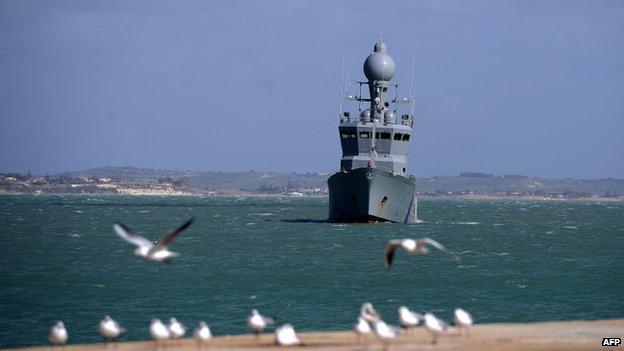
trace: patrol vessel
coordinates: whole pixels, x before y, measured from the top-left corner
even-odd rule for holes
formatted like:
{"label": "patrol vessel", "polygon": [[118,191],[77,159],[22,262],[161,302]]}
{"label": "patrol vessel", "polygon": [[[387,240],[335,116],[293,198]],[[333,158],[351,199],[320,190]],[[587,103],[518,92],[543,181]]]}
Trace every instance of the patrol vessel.
{"label": "patrol vessel", "polygon": [[[416,223],[417,203],[414,177],[407,174],[407,157],[409,152],[413,129],[412,98],[399,98],[398,93],[399,84],[391,85],[390,81],[395,73],[395,62],[388,53],[388,46],[382,41],[380,37],[373,50],[364,63],[363,68],[367,81],[357,82],[359,89],[358,95],[351,95],[346,91],[344,100],[358,103],[358,114],[353,116],[351,112],[341,108],[339,130],[342,152],[339,171],[328,178],[329,198],[329,220],[335,222],[372,222],[387,221],[405,223]],[[397,118],[397,112],[402,103],[409,104],[409,111]],[[363,85],[368,87],[368,98],[362,95]],[[363,103],[369,106],[362,108]]]}

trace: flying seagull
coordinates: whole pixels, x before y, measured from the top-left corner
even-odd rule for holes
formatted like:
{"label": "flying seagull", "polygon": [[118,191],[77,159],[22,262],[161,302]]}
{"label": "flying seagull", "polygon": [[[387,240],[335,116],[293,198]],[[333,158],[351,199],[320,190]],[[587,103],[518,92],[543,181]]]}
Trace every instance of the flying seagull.
{"label": "flying seagull", "polygon": [[98,329],[102,337],[108,339],[109,341],[117,338],[126,331],[121,325],[110,317],[111,316],[106,315],[100,322]]}
{"label": "flying seagull", "polygon": [[459,260],[458,256],[454,254],[441,244],[434,240],[429,238],[422,238],[418,239],[402,239],[390,240],[387,245],[385,257],[385,263],[387,267],[391,267],[395,253],[398,248],[402,248],[412,254],[426,254],[430,251],[427,245],[429,245],[454,257],[455,260]]}
{"label": "flying seagull", "polygon": [[135,255],[145,258],[152,261],[168,263],[179,254],[168,250],[168,245],[179,235],[193,223],[194,218],[191,218],[178,228],[164,235],[160,240],[153,242],[139,235],[134,233],[126,226],[120,223],[114,224],[113,228],[118,236],[137,247],[134,251]]}
{"label": "flying seagull", "polygon": [[455,326],[460,329],[462,335],[464,331],[468,334],[469,334],[469,330],[468,328],[473,325],[474,321],[472,316],[466,311],[460,308],[456,308],[454,312],[454,326]]}
{"label": "flying seagull", "polygon": [[257,338],[260,333],[269,325],[274,324],[274,320],[270,318],[263,316],[259,313],[257,309],[253,309],[247,319],[247,324],[253,331]]}
{"label": "flying seagull", "polygon": [[67,342],[68,338],[68,333],[63,322],[62,321],[58,321],[50,330],[49,335],[48,337],[51,344],[56,345],[63,345]]}
{"label": "flying seagull", "polygon": [[275,344],[282,346],[290,346],[302,344],[300,340],[291,324],[285,324],[275,330]]}

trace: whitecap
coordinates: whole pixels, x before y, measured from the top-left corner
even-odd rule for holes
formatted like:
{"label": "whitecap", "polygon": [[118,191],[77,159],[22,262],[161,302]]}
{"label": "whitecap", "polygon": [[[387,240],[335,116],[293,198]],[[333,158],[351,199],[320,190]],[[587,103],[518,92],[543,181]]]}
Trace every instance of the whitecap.
{"label": "whitecap", "polygon": [[81,235],[77,233],[72,233],[74,234],[70,234],[70,237],[76,238],[81,236]]}
{"label": "whitecap", "polygon": [[80,213],[78,214],[83,213],[85,213],[81,210],[76,210],[75,213]]}
{"label": "whitecap", "polygon": [[563,226],[563,228],[568,229],[575,229],[573,230],[579,229],[575,226]]}
{"label": "whitecap", "polygon": [[459,265],[458,268],[463,269],[467,269],[474,268],[478,267],[475,265]]}
{"label": "whitecap", "polygon": [[250,298],[251,299],[253,300],[257,298],[257,296],[255,295],[251,295]]}
{"label": "whitecap", "polygon": [[472,221],[468,221],[464,222],[455,222],[452,224],[463,225],[475,225],[480,224],[480,222]]}

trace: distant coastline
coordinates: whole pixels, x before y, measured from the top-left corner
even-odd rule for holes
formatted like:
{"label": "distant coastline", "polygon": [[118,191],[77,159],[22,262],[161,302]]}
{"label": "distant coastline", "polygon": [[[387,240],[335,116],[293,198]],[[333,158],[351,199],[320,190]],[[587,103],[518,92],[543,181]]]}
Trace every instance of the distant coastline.
{"label": "distant coastline", "polygon": [[[100,195],[109,196],[121,196],[170,197],[201,197],[205,196],[226,197],[325,197],[329,195],[300,195],[278,194],[255,193],[245,192],[219,192],[207,194],[201,193],[179,192],[165,192],[143,191],[134,189],[131,191],[113,194],[91,193],[37,193],[7,192],[0,190],[0,196],[63,196],[67,195],[76,196],[96,196]],[[489,200],[493,201],[508,200],[541,201],[584,201],[607,202],[617,202],[624,201],[624,197],[583,197],[567,198],[547,197],[531,195],[517,196],[509,195],[491,195],[484,194],[480,195],[448,195],[440,196],[422,195],[418,196],[418,200],[466,200],[485,201]]]}
{"label": "distant coastline", "polygon": [[[36,195],[40,194],[59,195],[73,194],[80,195],[186,196],[327,196],[327,179],[331,173],[284,173],[251,171],[239,172],[191,171],[159,170],[130,167],[113,167],[109,166],[81,171],[42,176],[30,174],[0,173],[0,194],[19,195]],[[417,190],[419,199],[465,199],[486,200],[505,199],[528,200],[565,200],[620,201],[624,200],[624,179],[599,179],[593,180],[553,179],[515,175],[500,175],[472,172],[464,172],[459,175],[416,178]]]}

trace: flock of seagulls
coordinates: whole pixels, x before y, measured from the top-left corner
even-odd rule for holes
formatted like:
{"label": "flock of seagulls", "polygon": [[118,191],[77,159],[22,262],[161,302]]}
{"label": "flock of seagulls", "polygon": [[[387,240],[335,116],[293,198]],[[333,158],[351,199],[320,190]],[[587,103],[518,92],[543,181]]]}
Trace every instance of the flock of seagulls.
{"label": "flock of seagulls", "polygon": [[[390,341],[405,333],[409,335],[411,330],[421,325],[429,332],[432,338],[432,343],[436,344],[439,337],[451,329],[448,324],[431,313],[417,313],[404,306],[399,307],[398,312],[400,327],[393,326],[386,323],[375,309],[372,304],[368,302],[362,305],[358,319],[353,328],[359,343],[366,340],[362,339],[372,333],[383,342],[384,350],[388,347]],[[149,332],[153,340],[158,344],[172,339],[176,340],[185,336],[187,328],[175,318],[171,317],[168,324],[163,323],[160,319],[152,319],[149,328]],[[292,324],[285,324],[275,329],[275,345],[288,346],[303,345]],[[110,342],[115,340],[127,331],[119,323],[107,315],[100,322],[98,329],[102,337]],[[254,308],[247,319],[247,325],[257,337],[269,326],[275,324],[273,319],[262,315]],[[454,326],[459,330],[461,335],[469,334],[469,327],[473,325],[473,319],[471,315],[460,307],[454,311]],[[50,329],[49,338],[50,343],[54,345],[64,345],[68,339],[68,333],[63,323],[59,321]],[[209,326],[201,320],[192,335],[200,347],[205,345],[213,336]]]}
{"label": "flock of seagulls", "polygon": [[[432,338],[432,344],[436,344],[440,336],[450,330],[450,326],[432,313],[417,313],[404,306],[399,307],[398,312],[399,321],[401,328],[389,325],[382,320],[380,315],[373,307],[371,303],[365,303],[362,307],[357,321],[354,325],[353,330],[356,334],[359,342],[361,342],[363,337],[372,333],[384,343],[384,349],[386,349],[390,340],[395,338],[404,333],[409,335],[411,330],[420,325],[424,326]],[[461,335],[468,332],[469,327],[473,325],[474,321],[471,315],[466,311],[458,307],[454,312],[454,327],[460,331]]]}
{"label": "flock of seagulls", "polygon": [[[371,303],[367,302],[362,305],[358,319],[353,328],[360,343],[371,333],[383,342],[384,350],[388,348],[389,341],[404,333],[408,335],[416,327],[422,325],[431,335],[433,344],[437,343],[439,337],[450,329],[450,325],[433,314],[415,312],[403,305],[397,310],[400,327],[387,324]],[[152,241],[135,233],[126,226],[120,223],[114,224],[113,229],[119,237],[136,247],[134,254],[150,261],[170,263],[178,254],[169,250],[170,244],[194,222],[193,217],[174,230],[169,232],[156,241]],[[456,260],[460,260],[458,256],[436,241],[428,237],[418,239],[402,239],[390,240],[387,245],[385,255],[385,264],[389,269],[393,262],[396,250],[400,248],[411,254],[428,254],[431,246],[451,256]],[[165,324],[159,319],[153,319],[149,326],[149,332],[153,340],[158,343],[172,339],[179,339],[185,336],[188,328],[175,318],[170,318],[169,323]],[[98,330],[102,337],[109,342],[117,339],[127,330],[107,314],[100,322]],[[285,324],[275,329],[275,344],[286,346],[303,345],[292,324]],[[268,327],[276,323],[273,319],[262,315],[254,308],[247,318],[247,324],[257,338]],[[458,307],[454,312],[453,325],[460,331],[461,335],[469,335],[469,328],[473,323],[472,315]],[[68,332],[63,322],[59,321],[50,329],[49,340],[52,345],[64,345],[68,339]],[[205,321],[201,321],[193,333],[194,338],[201,347],[214,336]]]}

